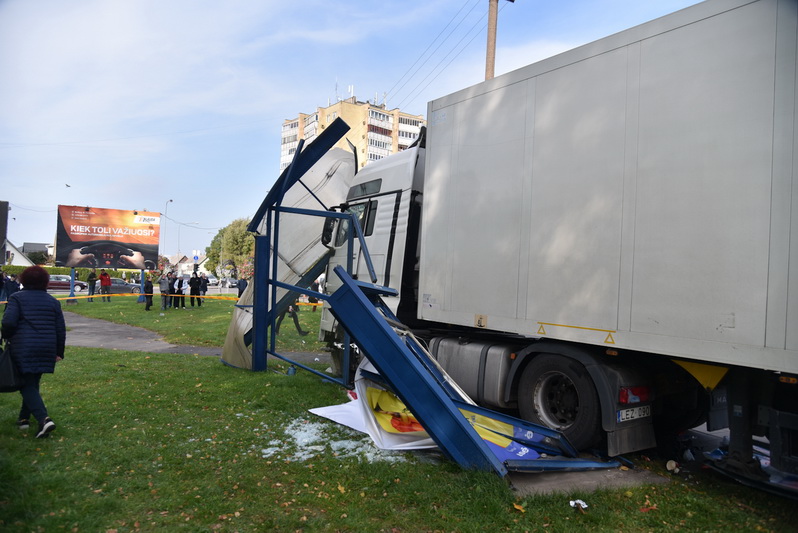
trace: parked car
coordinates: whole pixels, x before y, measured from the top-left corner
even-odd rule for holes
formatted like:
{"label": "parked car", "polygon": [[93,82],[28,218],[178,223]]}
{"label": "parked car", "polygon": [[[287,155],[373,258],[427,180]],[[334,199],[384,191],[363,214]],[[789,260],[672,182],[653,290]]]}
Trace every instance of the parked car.
{"label": "parked car", "polygon": [[[52,274],[47,287],[48,290],[56,289],[54,290],[69,290],[71,277],[68,275],[58,275]],[[75,280],[74,285],[74,291],[79,292],[87,289],[87,285],[84,281]]]}
{"label": "parked car", "polygon": [[[111,278],[110,294],[118,294],[135,293],[137,294],[141,292],[141,288],[139,284],[132,283],[128,283],[120,278]],[[98,288],[99,290],[99,283]]]}
{"label": "parked car", "polygon": [[217,286],[219,283],[219,279],[215,276],[211,274],[209,274],[208,276],[207,274],[208,284],[210,286]]}
{"label": "parked car", "polygon": [[221,281],[221,287],[225,287],[232,288],[237,287],[238,282],[236,278],[226,277],[228,278],[223,278]]}

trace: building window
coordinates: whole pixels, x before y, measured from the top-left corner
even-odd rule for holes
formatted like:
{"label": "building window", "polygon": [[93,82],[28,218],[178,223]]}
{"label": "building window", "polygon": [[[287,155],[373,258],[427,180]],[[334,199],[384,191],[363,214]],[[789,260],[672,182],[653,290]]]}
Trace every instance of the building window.
{"label": "building window", "polygon": [[371,109],[370,108],[369,113],[370,118],[381,121],[391,122],[392,118],[390,115]]}
{"label": "building window", "polygon": [[369,146],[372,146],[378,148],[390,150],[393,143],[378,140],[370,137],[368,141]]}
{"label": "building window", "polygon": [[389,129],[384,128],[377,126],[376,126],[369,124],[368,127],[368,132],[370,133],[374,133],[385,136],[389,137],[392,135],[392,131]]}
{"label": "building window", "polygon": [[420,127],[422,125],[422,121],[418,119],[409,118],[400,116],[399,119],[399,123],[401,124],[408,125],[416,127]]}

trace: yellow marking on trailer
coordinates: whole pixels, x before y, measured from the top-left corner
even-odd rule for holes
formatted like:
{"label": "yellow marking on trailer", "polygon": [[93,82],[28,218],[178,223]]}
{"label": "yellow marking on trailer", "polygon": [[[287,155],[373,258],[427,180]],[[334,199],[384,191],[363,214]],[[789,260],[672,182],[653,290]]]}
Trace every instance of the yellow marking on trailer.
{"label": "yellow marking on trailer", "polygon": [[604,332],[612,334],[617,332],[617,330],[609,330],[605,329],[595,328],[580,326],[567,325],[552,323],[536,322],[543,326],[543,325],[569,328],[586,330],[593,331]]}
{"label": "yellow marking on trailer", "polygon": [[726,367],[706,364],[689,361],[672,360],[677,364],[685,369],[689,373],[703,386],[708,390],[713,390],[727,373],[729,369]]}
{"label": "yellow marking on trailer", "polygon": [[607,334],[604,340],[604,343],[611,344],[615,344],[615,340],[613,334],[618,332],[615,330],[610,330],[598,328],[593,328],[589,327],[568,325],[552,323],[537,322],[539,325],[538,334],[543,335],[547,335],[544,326],[562,327],[581,330],[602,332]]}

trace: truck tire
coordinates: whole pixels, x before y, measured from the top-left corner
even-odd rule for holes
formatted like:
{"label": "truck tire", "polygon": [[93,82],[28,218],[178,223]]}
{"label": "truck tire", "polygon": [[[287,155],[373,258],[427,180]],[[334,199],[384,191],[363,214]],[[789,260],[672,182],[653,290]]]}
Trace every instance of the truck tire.
{"label": "truck tire", "polygon": [[554,354],[542,354],[535,357],[526,367],[521,377],[518,392],[518,402],[520,413],[523,419],[561,431],[576,449],[585,449],[597,444],[601,437],[600,406],[596,389],[588,373],[582,364],[572,359]]}

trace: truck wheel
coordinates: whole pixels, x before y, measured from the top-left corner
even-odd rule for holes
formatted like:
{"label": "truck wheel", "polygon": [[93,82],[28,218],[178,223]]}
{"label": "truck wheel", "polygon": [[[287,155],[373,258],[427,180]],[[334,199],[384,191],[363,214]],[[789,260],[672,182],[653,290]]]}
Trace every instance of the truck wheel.
{"label": "truck wheel", "polygon": [[586,449],[596,444],[601,439],[600,426],[600,407],[597,393],[594,385],[584,366],[572,359],[552,354],[541,354],[533,359],[524,370],[519,384],[518,401],[521,418],[561,431],[576,449]]}

